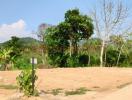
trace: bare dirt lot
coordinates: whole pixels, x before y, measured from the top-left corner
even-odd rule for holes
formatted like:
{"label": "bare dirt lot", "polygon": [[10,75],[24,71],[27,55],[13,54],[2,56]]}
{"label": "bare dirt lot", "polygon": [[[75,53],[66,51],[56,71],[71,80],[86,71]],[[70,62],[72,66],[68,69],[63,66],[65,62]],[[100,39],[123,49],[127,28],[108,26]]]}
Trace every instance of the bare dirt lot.
{"label": "bare dirt lot", "polygon": [[[89,68],[66,68],[46,69],[41,69],[37,70],[38,79],[36,83],[37,88],[42,92],[39,97],[29,97],[31,98],[23,97],[19,98],[21,94],[19,94],[17,89],[4,89],[0,87],[0,100],[132,100],[132,69],[130,68],[106,68],[93,67]],[[0,74],[0,85],[16,85],[16,76],[21,72],[19,71],[1,71]],[[70,95],[66,96],[65,93],[65,91],[72,91],[77,89],[80,88],[84,88],[88,90],[85,94],[80,95],[78,94],[74,95]],[[60,94],[59,92],[57,95],[50,94],[47,94],[46,91],[51,91],[56,89],[58,89],[62,90]]]}

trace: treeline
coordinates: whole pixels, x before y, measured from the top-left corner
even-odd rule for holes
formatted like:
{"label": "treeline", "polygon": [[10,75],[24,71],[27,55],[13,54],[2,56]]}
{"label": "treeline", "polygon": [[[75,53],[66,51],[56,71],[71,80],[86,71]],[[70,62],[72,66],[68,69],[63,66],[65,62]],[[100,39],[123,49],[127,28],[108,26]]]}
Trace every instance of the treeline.
{"label": "treeline", "polygon": [[[30,60],[31,57],[36,57],[38,60],[37,68],[43,68],[64,67],[82,67],[95,66],[99,66],[101,62],[100,61],[101,57],[102,39],[95,36],[93,38],[94,32],[94,26],[92,18],[86,15],[81,14],[78,9],[74,9],[72,10],[68,10],[65,14],[65,16],[64,21],[55,26],[45,24],[41,24],[38,29],[38,33],[37,31],[36,34],[40,40],[36,40],[31,38],[24,38],[12,37],[12,39],[2,44],[0,44],[0,68],[1,70],[14,69],[24,69],[29,68],[31,67]],[[111,35],[105,44],[104,48],[103,59],[103,66],[110,67],[114,66],[125,67],[131,67],[132,65],[132,40],[131,35],[130,33],[129,37],[125,38],[121,35],[119,35],[113,34],[115,35]]]}
{"label": "treeline", "polygon": [[[42,45],[46,48],[43,48],[43,57],[44,59],[46,54],[48,60],[44,61],[49,63],[48,64],[59,67],[74,67],[93,66],[99,66],[101,62],[100,63],[101,56],[100,51],[101,53],[102,44],[103,40],[99,38],[95,38],[91,37],[94,33],[94,27],[92,19],[86,15],[82,15],[77,8],[73,10],[70,10],[65,13],[65,20],[56,26],[49,26],[45,24],[40,25],[38,34],[42,40]],[[114,66],[132,66],[131,59],[132,53],[131,55],[132,50],[132,46],[131,33],[130,33],[127,38],[120,34],[121,35],[114,35],[112,34],[106,42],[104,47],[103,60],[103,66],[111,67]]]}

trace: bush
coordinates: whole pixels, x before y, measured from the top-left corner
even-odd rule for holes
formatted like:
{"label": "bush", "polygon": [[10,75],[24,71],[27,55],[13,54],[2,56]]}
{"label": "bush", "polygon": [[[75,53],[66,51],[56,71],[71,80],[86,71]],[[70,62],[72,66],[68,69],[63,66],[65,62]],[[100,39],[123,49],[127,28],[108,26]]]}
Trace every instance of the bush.
{"label": "bush", "polygon": [[[15,61],[14,68],[15,69],[30,69],[31,67],[31,65],[29,61],[30,59],[23,58],[19,58]],[[27,68],[27,66],[28,66],[28,67]]]}
{"label": "bush", "polygon": [[0,71],[4,71],[5,69],[4,63],[2,62],[0,62]]}
{"label": "bush", "polygon": [[48,58],[48,62],[49,64],[54,66],[57,67],[66,67],[67,65],[66,61],[67,63],[67,58],[68,58],[67,54],[66,54],[59,52],[53,51],[49,51],[48,55],[49,57]]}
{"label": "bush", "polygon": [[65,93],[66,96],[71,95],[82,95],[86,93],[88,91],[92,91],[87,89],[88,88],[82,87],[75,90],[67,91]]}
{"label": "bush", "polygon": [[98,66],[100,63],[100,59],[98,55],[91,55],[90,58],[90,65],[93,66]]}
{"label": "bush", "polygon": [[[106,66],[113,67],[111,66],[116,66],[119,53],[119,51],[115,50],[107,50],[106,55]],[[125,55],[121,53],[119,61],[119,66],[121,66],[124,62],[126,58],[126,56]]]}
{"label": "bush", "polygon": [[[20,91],[20,92],[24,92],[24,94],[28,96],[32,95],[36,95],[37,91],[36,88],[34,93],[33,94],[32,81],[32,71],[28,69],[29,70],[23,70],[17,78],[16,77],[18,87]],[[34,73],[33,79],[34,77],[34,84],[37,79],[37,77]],[[35,74],[35,71],[34,72]]]}
{"label": "bush", "polygon": [[78,57],[79,61],[79,65],[83,67],[83,66],[87,66],[89,59],[88,55],[84,54],[83,55],[79,55],[79,59]]}
{"label": "bush", "polygon": [[73,55],[70,57],[68,57],[67,62],[67,66],[70,67],[78,67],[79,65],[78,56]]}
{"label": "bush", "polygon": [[132,66],[132,50],[131,50],[128,55],[128,58],[127,62],[128,64],[126,65]]}

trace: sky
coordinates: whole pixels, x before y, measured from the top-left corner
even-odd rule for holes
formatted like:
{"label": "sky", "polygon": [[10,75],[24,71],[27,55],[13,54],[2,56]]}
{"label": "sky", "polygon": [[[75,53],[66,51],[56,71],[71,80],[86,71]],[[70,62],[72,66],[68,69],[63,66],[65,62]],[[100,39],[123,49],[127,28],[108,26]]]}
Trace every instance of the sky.
{"label": "sky", "polygon": [[[99,4],[99,0],[0,0],[0,43],[5,41],[9,40],[11,36],[26,37],[35,37],[36,35],[31,34],[32,32],[37,31],[38,26],[43,23],[52,24],[52,25],[56,25],[62,21],[64,20],[64,15],[67,10],[75,8],[79,8],[79,9],[82,13],[87,14],[95,7],[100,7]],[[128,8],[132,9],[132,0],[122,0]]]}

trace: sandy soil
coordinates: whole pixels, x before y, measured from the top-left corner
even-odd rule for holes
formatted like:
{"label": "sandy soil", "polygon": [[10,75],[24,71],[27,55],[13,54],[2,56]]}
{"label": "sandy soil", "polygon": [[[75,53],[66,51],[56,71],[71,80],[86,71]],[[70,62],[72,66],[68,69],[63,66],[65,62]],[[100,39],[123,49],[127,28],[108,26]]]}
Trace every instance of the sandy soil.
{"label": "sandy soil", "polygon": [[[61,68],[51,69],[45,69],[37,70],[38,80],[36,83],[37,88],[38,86],[39,91],[47,91],[49,90],[61,88],[62,89],[65,91],[70,90],[74,90],[78,88],[84,87],[90,90],[92,90],[83,95],[76,95],[66,96],[61,94],[56,96],[54,96],[51,94],[42,94],[38,97],[34,97],[28,98],[28,100],[132,100],[132,69],[130,68],[106,68],[92,67],[90,68],[65,68],[59,69]],[[0,74],[0,84],[11,84],[15,85],[16,83],[16,76],[21,72],[19,71],[1,71]],[[11,100],[12,96],[16,96],[18,92],[18,90],[10,90],[0,89],[0,100]],[[27,99],[25,96],[22,100],[27,100]],[[20,100],[20,99],[21,98],[17,99]]]}

